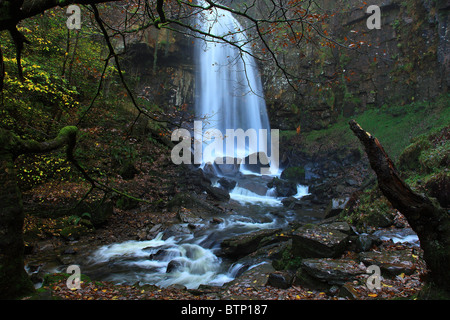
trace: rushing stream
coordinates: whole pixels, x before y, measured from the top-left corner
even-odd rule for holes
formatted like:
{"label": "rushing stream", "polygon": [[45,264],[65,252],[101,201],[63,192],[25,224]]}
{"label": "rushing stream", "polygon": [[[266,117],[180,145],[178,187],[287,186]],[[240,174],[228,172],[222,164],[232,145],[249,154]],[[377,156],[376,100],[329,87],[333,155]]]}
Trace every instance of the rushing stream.
{"label": "rushing stream", "polygon": [[[235,207],[240,208],[239,213],[225,216],[221,223],[213,224],[208,221],[203,221],[198,224],[194,233],[188,234],[179,233],[173,236],[165,237],[165,233],[159,233],[154,239],[146,241],[129,241],[103,246],[94,251],[83,268],[83,272],[96,279],[112,281],[118,283],[142,283],[155,284],[164,287],[175,284],[183,285],[189,288],[197,288],[200,284],[204,284],[220,286],[234,279],[239,272],[243,270],[244,265],[220,256],[220,243],[226,238],[253,231],[283,227],[287,226],[288,222],[300,219],[295,213],[283,209],[279,198],[258,195],[240,187],[236,187],[230,194],[231,198],[236,200]],[[298,198],[306,194],[307,188],[299,186]],[[283,214],[276,214],[277,210]]]}

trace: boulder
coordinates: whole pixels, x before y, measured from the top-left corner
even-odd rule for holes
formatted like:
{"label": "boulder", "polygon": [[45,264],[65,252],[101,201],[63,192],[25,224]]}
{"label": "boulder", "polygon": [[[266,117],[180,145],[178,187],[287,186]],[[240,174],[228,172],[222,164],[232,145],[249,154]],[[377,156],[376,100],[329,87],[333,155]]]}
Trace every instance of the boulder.
{"label": "boulder", "polygon": [[292,250],[294,255],[306,258],[324,258],[328,257],[330,258],[339,256],[344,252],[349,240],[349,235],[334,228],[326,225],[305,225],[293,232]]}
{"label": "boulder", "polygon": [[271,273],[270,272],[268,279],[268,284],[271,286],[282,289],[286,289],[290,287],[292,285],[293,279],[293,275],[291,272],[287,271],[276,271]]}
{"label": "boulder", "polygon": [[304,271],[300,280],[300,283],[305,276],[311,277],[314,279],[329,285],[342,285],[347,282],[352,281],[358,276],[366,273],[366,268],[363,264],[351,259],[342,259],[320,258],[312,258],[308,259],[303,259],[301,266],[302,271]]}
{"label": "boulder", "polygon": [[356,249],[355,247],[356,252],[362,252],[369,251],[373,245],[374,243],[374,237],[366,234],[360,234],[356,239],[355,243]]}
{"label": "boulder", "polygon": [[228,191],[228,192],[234,189],[237,183],[236,181],[223,177],[219,179],[218,182],[222,188]]}
{"label": "boulder", "polygon": [[216,200],[221,201],[228,201],[230,198],[228,191],[221,188],[210,186],[209,186],[205,188],[205,189],[208,194],[209,195]]}
{"label": "boulder", "polygon": [[377,251],[363,252],[359,254],[360,261],[367,265],[376,265],[380,267],[381,271],[386,273],[387,275],[394,276],[398,275],[402,273],[409,275],[415,271],[416,267],[417,258],[414,258],[411,251],[407,249],[408,250],[386,251],[379,252]]}
{"label": "boulder", "polygon": [[302,201],[296,198],[291,196],[281,200],[282,204],[289,209],[294,209],[303,207],[302,206]]}
{"label": "boulder", "polygon": [[281,179],[275,177],[272,181],[267,184],[268,189],[269,188],[275,188],[277,193],[277,196],[282,197],[288,197],[297,194],[297,184],[293,182]]}
{"label": "boulder", "polygon": [[184,267],[186,263],[184,262],[186,261],[178,260],[171,260],[168,264],[166,269],[166,273],[170,273],[178,270]]}
{"label": "boulder", "polygon": [[223,253],[227,256],[235,258],[244,256],[253,252],[259,248],[274,242],[277,241],[275,234],[281,231],[281,229],[267,229],[236,236],[223,240],[221,244],[221,248]]}

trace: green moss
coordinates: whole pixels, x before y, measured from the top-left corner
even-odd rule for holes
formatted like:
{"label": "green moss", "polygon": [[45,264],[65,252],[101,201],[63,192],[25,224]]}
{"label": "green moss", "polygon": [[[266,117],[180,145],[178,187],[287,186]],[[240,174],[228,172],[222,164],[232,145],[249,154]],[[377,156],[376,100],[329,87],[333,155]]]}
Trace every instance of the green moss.
{"label": "green moss", "polygon": [[277,270],[295,270],[299,268],[301,264],[303,258],[296,256],[295,257],[292,253],[292,246],[287,246],[282,252],[280,258],[273,261],[272,263],[273,267]]}
{"label": "green moss", "polygon": [[290,167],[283,170],[283,171],[280,177],[289,181],[299,183],[303,182],[305,178],[305,169],[302,167]]}
{"label": "green moss", "polygon": [[[363,128],[374,136],[380,141],[386,151],[393,160],[397,160],[402,151],[411,143],[411,139],[432,131],[437,131],[450,124],[450,94],[444,94],[434,101],[420,101],[405,105],[386,105],[382,107],[369,109],[354,117],[354,118]],[[361,145],[349,128],[348,124],[349,118],[341,116],[336,122],[325,129],[311,131],[302,133],[304,140],[303,148],[306,153],[314,153],[319,145],[323,148],[338,148],[351,146],[363,152]]]}

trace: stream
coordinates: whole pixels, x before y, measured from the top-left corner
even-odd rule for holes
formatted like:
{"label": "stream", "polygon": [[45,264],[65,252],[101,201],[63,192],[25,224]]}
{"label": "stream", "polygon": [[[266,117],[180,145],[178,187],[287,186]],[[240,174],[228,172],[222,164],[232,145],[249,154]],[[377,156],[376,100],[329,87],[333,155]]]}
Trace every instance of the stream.
{"label": "stream", "polygon": [[[310,215],[285,209],[281,202],[282,198],[278,198],[270,195],[270,188],[267,195],[260,195],[238,185],[230,192],[231,202],[235,213],[220,217],[221,223],[210,223],[210,220],[203,220],[197,223],[194,231],[188,234],[183,232],[161,232],[153,239],[146,241],[129,241],[107,245],[97,248],[80,266],[83,273],[97,280],[111,281],[118,284],[152,284],[162,287],[173,285],[182,285],[189,289],[194,289],[202,284],[206,285],[219,286],[235,279],[237,275],[261,262],[248,266],[221,256],[221,250],[220,245],[223,240],[230,237],[264,229],[286,228],[290,222],[297,221],[311,222],[318,219]],[[299,199],[308,193],[308,187],[298,185],[298,193],[294,196]],[[182,228],[188,224],[180,224]]]}

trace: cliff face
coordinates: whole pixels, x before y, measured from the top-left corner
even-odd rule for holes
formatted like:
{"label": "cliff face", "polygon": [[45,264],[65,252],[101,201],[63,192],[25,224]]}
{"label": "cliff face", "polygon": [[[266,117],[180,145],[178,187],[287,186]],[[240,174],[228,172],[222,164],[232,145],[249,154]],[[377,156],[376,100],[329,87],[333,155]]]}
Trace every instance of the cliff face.
{"label": "cliff face", "polygon": [[342,0],[336,1],[322,0],[322,8],[331,13],[337,9],[345,11],[334,16],[325,27],[333,38],[348,46],[351,41],[362,46],[350,50],[339,46],[319,50],[311,46],[306,48],[301,54],[302,59],[297,52],[292,53],[288,62],[292,64],[298,63],[297,72],[310,79],[329,80],[331,85],[327,87],[307,84],[301,87],[299,92],[295,92],[275,75],[273,67],[267,66],[262,70],[265,77],[266,97],[272,125],[285,130],[293,130],[301,124],[302,130],[321,129],[332,123],[341,115],[348,117],[370,106],[379,107],[383,105],[399,105],[419,100],[427,100],[447,91],[450,83],[449,17],[450,1],[412,0],[378,0],[370,2],[381,7],[381,29],[368,30],[366,22],[370,14],[365,13],[366,7],[359,0]]}
{"label": "cliff face", "polygon": [[132,40],[126,49],[125,66],[127,73],[136,83],[135,91],[141,96],[163,109],[168,107],[179,106],[190,108],[194,106],[195,84],[195,79],[194,46],[192,39],[179,33],[164,29],[158,30],[155,28],[149,28],[144,34],[142,38]]}
{"label": "cliff face", "polygon": [[[340,11],[323,26],[332,38],[343,45],[332,48],[307,45],[298,50],[292,50],[285,54],[284,61],[294,69],[296,74],[306,78],[330,84],[326,86],[310,82],[303,85],[295,92],[274,65],[265,64],[260,66],[271,125],[282,130],[294,130],[300,125],[303,131],[325,128],[340,116],[349,117],[371,106],[375,107],[404,104],[419,100],[429,100],[447,91],[450,83],[450,69],[449,26],[450,0],[374,0],[370,3],[381,7],[381,29],[368,30],[366,22],[370,15],[365,12],[367,6],[360,0],[321,0],[321,8],[331,14]],[[184,106],[193,111],[195,98],[195,67],[193,39],[171,31],[152,28],[138,41],[128,47],[127,73],[138,77],[137,92],[159,106]],[[357,47],[346,48],[353,42]]]}

